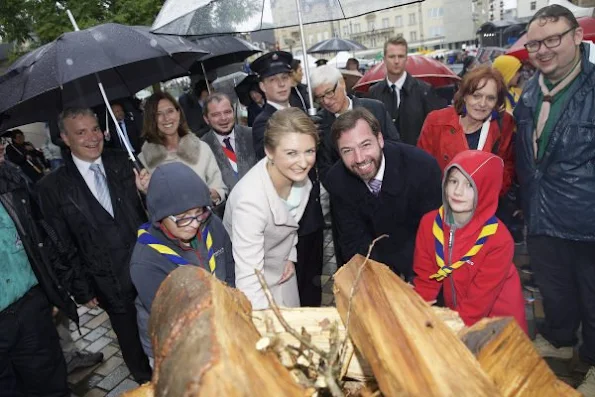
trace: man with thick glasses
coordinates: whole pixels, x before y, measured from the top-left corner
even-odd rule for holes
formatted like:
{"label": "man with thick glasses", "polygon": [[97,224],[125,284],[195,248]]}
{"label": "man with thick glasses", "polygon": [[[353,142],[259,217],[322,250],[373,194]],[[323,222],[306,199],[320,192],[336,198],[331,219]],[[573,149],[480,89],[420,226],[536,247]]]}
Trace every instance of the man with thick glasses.
{"label": "man with thick glasses", "polygon": [[313,70],[311,76],[311,83],[315,101],[322,107],[318,113],[321,136],[321,145],[318,153],[317,164],[321,180],[324,185],[327,172],[341,158],[332,141],[330,134],[331,126],[338,116],[354,108],[363,107],[369,110],[380,123],[382,132],[385,138],[394,141],[399,141],[399,135],[383,103],[374,99],[360,98],[347,95],[344,80],[340,71],[331,65],[323,65]]}
{"label": "man with thick glasses", "polygon": [[534,343],[542,356],[563,359],[572,359],[573,347],[577,342],[577,330],[582,323],[583,344],[579,348],[579,357],[591,367],[580,390],[587,396],[595,396],[595,210],[595,64],[595,49],[590,45],[582,42],[584,32],[570,11],[558,4],[541,8],[528,23],[526,48],[531,62],[538,72],[526,85],[514,114],[517,122],[516,165],[521,191],[522,204],[528,231],[527,243],[536,282],[543,297],[545,320]]}
{"label": "man with thick glasses", "polygon": [[216,215],[211,213],[209,188],[196,173],[184,164],[174,162],[158,166],[151,176],[147,194],[147,204],[151,222],[140,226],[137,241],[130,262],[130,270],[132,281],[138,293],[136,300],[139,334],[143,348],[152,363],[153,354],[150,337],[148,333],[148,324],[152,303],[161,283],[169,274],[180,266],[195,266],[205,270],[230,286],[235,288],[235,267],[230,239],[221,221]]}

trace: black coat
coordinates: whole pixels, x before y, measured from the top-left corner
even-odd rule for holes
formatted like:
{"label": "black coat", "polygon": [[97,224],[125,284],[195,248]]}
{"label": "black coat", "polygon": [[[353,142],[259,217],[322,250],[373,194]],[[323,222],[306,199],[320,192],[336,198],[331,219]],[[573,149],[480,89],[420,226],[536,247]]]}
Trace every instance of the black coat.
{"label": "black coat", "polygon": [[416,145],[424,122],[427,114],[434,110],[440,109],[447,106],[446,100],[437,95],[430,85],[407,74],[403,87],[400,94],[400,105],[397,109],[395,95],[387,83],[386,79],[379,82],[370,88],[368,97],[376,99],[384,103],[389,112],[393,122],[400,134],[401,141],[412,145]]}
{"label": "black coat", "polygon": [[[331,129],[332,125],[336,119],[335,115],[324,109],[317,113],[320,118],[319,127],[321,138],[320,145],[317,156],[317,163],[320,175],[320,179],[325,186],[325,179],[327,174],[330,169],[336,162],[340,160],[340,156],[331,136]],[[396,142],[399,141],[399,135],[391,120],[389,115],[384,105],[380,102],[376,100],[350,96],[353,103],[353,108],[364,107],[372,113],[380,123],[381,131],[385,139]]]}
{"label": "black coat", "polygon": [[192,132],[200,138],[210,129],[203,116],[203,108],[196,97],[193,93],[185,93],[179,97],[178,101],[184,113],[188,126]]}
{"label": "black coat", "polygon": [[15,165],[8,163],[1,166],[12,168],[10,177],[0,177],[0,202],[15,224],[33,271],[41,287],[51,304],[57,307],[66,314],[69,318],[78,323],[78,316],[76,306],[70,298],[66,289],[62,287],[53,270],[63,266],[56,244],[58,241],[55,234],[42,219],[36,197],[30,186]]}
{"label": "black coat", "polygon": [[[128,136],[130,142],[136,154],[140,153],[144,141],[141,136],[142,130],[142,126],[135,120],[126,117],[124,121],[126,128],[126,132]],[[114,125],[111,121],[109,125],[110,136],[110,140],[105,142],[105,147],[116,149],[125,150],[125,148],[122,144]]]}
{"label": "black coat", "polygon": [[102,156],[115,217],[113,218],[104,210],[92,194],[73,161],[70,152],[64,156],[65,164],[42,179],[38,184],[38,188],[42,211],[46,220],[55,231],[70,259],[55,269],[57,275],[78,303],[85,303],[96,297],[103,308],[108,311],[117,312],[124,310],[123,300],[134,299],[135,293],[130,277],[129,268],[129,260],[136,241],[137,227],[147,220],[136,189],[132,167],[125,153],[118,151],[104,151]]}
{"label": "black coat", "polygon": [[408,279],[412,277],[412,268],[415,239],[420,220],[424,214],[439,207],[442,203],[441,184],[441,171],[435,159],[421,149],[405,144],[385,141],[384,151],[385,161],[385,170],[381,190],[378,197],[374,196],[363,181],[351,172],[341,163],[335,164],[329,171],[326,185],[332,203],[333,221],[336,226],[341,263],[345,263],[358,253],[366,256],[370,244],[373,239],[383,234],[389,234],[388,238],[380,240],[372,251],[371,258],[390,266],[392,270]]}
{"label": "black coat", "polygon": [[[309,176],[312,182],[312,187],[309,198],[308,204],[299,223],[298,235],[301,236],[312,233],[324,227],[324,220],[322,212],[322,208],[320,202],[320,181],[317,168],[313,167],[310,172]],[[264,133],[268,119],[276,112],[276,108],[267,103],[260,114],[257,117],[252,128],[252,135],[254,148],[256,155],[257,161],[265,157],[264,148]]]}
{"label": "black coat", "polygon": [[306,114],[310,105],[308,93],[308,86],[304,84],[300,83],[296,86],[292,87],[289,99],[289,102],[292,107],[297,107],[303,109]]}

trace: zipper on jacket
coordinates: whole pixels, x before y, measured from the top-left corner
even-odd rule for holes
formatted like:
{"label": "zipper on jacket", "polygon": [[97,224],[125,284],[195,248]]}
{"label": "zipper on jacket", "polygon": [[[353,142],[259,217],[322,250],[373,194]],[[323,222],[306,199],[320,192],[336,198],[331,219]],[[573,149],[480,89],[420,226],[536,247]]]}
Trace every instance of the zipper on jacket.
{"label": "zipper on jacket", "polygon": [[[454,244],[454,235],[455,231],[454,227],[451,227],[449,234],[448,249],[449,253],[448,254],[448,265],[449,267],[452,263],[452,248]],[[453,297],[453,303],[455,309],[457,306],[456,296],[456,292],[453,277],[451,272],[451,275],[448,277],[450,281]]]}

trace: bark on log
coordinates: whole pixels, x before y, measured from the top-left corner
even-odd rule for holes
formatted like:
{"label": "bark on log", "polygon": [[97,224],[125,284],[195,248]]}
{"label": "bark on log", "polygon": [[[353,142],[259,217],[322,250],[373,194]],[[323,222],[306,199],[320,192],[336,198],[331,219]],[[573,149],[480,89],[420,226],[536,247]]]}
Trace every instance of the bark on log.
{"label": "bark on log", "polygon": [[[473,355],[451,330],[430,310],[426,302],[384,264],[369,260],[363,267],[352,301],[348,330],[351,339],[370,364],[382,393],[387,396],[500,396],[500,392],[482,370]],[[346,324],[351,292],[365,258],[357,254],[335,274],[334,291],[338,311]]]}
{"label": "bark on log", "polygon": [[304,396],[307,392],[294,382],[289,372],[283,367],[274,353],[260,353],[255,347],[260,335],[252,322],[250,303],[242,293],[226,286],[204,270],[193,266],[183,266],[172,272],[160,286],[153,304],[149,327],[155,359],[155,367],[152,382],[156,396]]}
{"label": "bark on log", "polygon": [[503,396],[507,397],[520,396],[526,397],[559,396],[580,396],[580,393],[557,379],[555,375],[533,346],[532,342],[512,318],[493,318],[482,320],[474,325],[461,331],[459,335],[461,339],[475,356],[486,374],[492,379]]}

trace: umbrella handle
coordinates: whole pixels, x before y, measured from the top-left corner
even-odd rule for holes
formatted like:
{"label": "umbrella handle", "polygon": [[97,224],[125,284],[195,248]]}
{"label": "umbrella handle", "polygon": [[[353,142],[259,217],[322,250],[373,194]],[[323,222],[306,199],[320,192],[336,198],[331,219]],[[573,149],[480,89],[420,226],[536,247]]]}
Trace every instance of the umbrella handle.
{"label": "umbrella handle", "polygon": [[113,120],[115,129],[125,147],[130,159],[132,162],[135,169],[140,172],[142,168],[139,162],[133,152],[116,118],[110,105],[102,83],[99,78],[98,74],[95,74],[98,84],[99,89],[103,98],[106,108],[110,115],[112,120]]}
{"label": "umbrella handle", "polygon": [[310,79],[310,75],[305,39],[301,9],[300,0],[295,0],[297,11],[298,17],[299,27],[301,38],[302,53],[304,57],[304,63],[305,69],[306,79],[308,83],[308,96],[310,103],[310,107],[308,110],[308,115],[312,116],[316,115],[316,110],[314,106],[312,87]]}

